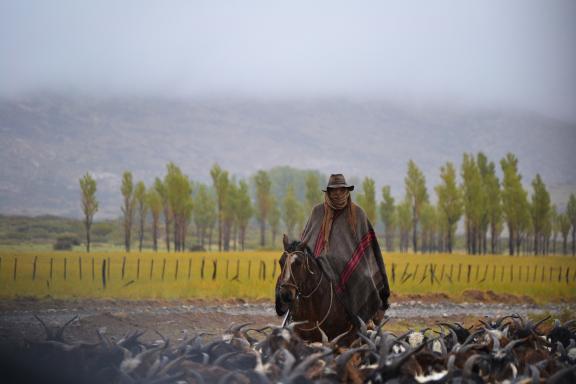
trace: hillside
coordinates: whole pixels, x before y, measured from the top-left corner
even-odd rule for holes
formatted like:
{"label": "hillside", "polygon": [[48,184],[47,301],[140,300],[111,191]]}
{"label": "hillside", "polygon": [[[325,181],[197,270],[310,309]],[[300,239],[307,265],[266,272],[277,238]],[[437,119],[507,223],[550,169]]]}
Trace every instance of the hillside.
{"label": "hillside", "polygon": [[407,160],[411,158],[424,170],[429,190],[437,183],[440,166],[448,160],[459,165],[463,152],[484,151],[492,161],[497,161],[510,151],[518,156],[526,187],[539,172],[552,193],[554,201],[563,206],[569,193],[576,191],[576,125],[524,112],[457,107],[412,105],[383,101],[366,101],[339,99],[309,100],[189,99],[133,98],[102,98],[82,96],[36,95],[18,99],[0,99],[0,212],[10,214],[55,214],[76,217],[80,215],[78,178],[88,170],[98,179],[98,197],[101,202],[99,217],[117,217],[121,203],[119,190],[121,173],[131,169],[136,179],[151,183],[155,176],[163,176],[166,163],[174,161],[194,180],[210,182],[209,169],[215,161],[239,178],[248,177],[258,170],[284,165],[302,169],[314,169],[326,174],[341,171],[357,182],[365,176],[374,177],[378,189],[385,184],[391,184],[394,196],[402,195]]}

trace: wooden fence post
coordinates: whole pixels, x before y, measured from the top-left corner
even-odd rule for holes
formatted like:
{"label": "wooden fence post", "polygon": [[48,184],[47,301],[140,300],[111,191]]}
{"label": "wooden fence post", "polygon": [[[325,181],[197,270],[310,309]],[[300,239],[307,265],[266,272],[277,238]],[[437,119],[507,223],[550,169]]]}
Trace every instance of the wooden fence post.
{"label": "wooden fence post", "polygon": [[404,283],[405,279],[405,277],[407,273],[410,263],[407,263],[404,269],[401,279],[402,283]]}
{"label": "wooden fence post", "polygon": [[188,266],[188,280],[190,280],[191,276],[191,272],[192,260],[190,256]]}
{"label": "wooden fence post", "polygon": [[248,280],[250,279],[251,275],[251,260],[249,260],[248,271]]}
{"label": "wooden fence post", "polygon": [[485,269],[482,279],[479,281],[482,282],[486,281],[488,270],[489,265],[488,264],[485,267]]}
{"label": "wooden fence post", "polygon": [[478,281],[479,275],[479,264],[476,265],[475,277],[475,281]]}
{"label": "wooden fence post", "polygon": [[258,279],[262,279],[262,262],[260,259],[258,274]]}
{"label": "wooden fence post", "polygon": [[468,263],[467,270],[467,283],[470,283],[470,278],[471,270],[472,266],[469,264]]}
{"label": "wooden fence post", "polygon": [[569,266],[566,270],[565,279],[566,283],[569,283],[569,276],[570,268]]}
{"label": "wooden fence post", "polygon": [[165,273],[166,263],[166,258],[163,259],[163,264],[161,278],[163,282],[164,280]]}
{"label": "wooden fence post", "polygon": [[395,270],[396,264],[394,263],[392,263],[391,270],[391,272],[393,284],[395,283]]}
{"label": "wooden fence post", "polygon": [[414,276],[413,274],[412,280],[415,281],[417,272],[418,272],[419,266],[419,264],[416,264],[416,267],[414,271]]}
{"label": "wooden fence post", "polygon": [[457,277],[458,282],[460,282],[461,276],[462,265],[460,262],[458,270],[458,279]]}
{"label": "wooden fence post", "polygon": [[64,260],[64,280],[67,280],[67,257],[65,257]]}
{"label": "wooden fence post", "polygon": [[511,265],[510,268],[510,281],[513,282],[514,280],[514,275],[513,271],[514,269],[514,265]]}
{"label": "wooden fence post", "polygon": [[102,264],[102,283],[104,290],[106,287],[106,274],[107,270],[106,259],[103,259]]}
{"label": "wooden fence post", "polygon": [[262,261],[263,269],[263,280],[266,280],[266,265],[264,261]]}
{"label": "wooden fence post", "polygon": [[217,274],[217,259],[214,259],[213,262],[213,271],[212,280],[216,280]]}
{"label": "wooden fence post", "polygon": [[225,277],[227,281],[229,277],[229,259],[226,260],[226,264]]}
{"label": "wooden fence post", "polygon": [[136,280],[139,280],[140,268],[141,259],[139,257],[137,260],[137,267]]}
{"label": "wooden fence post", "polygon": [[38,256],[35,256],[33,263],[33,267],[32,280],[34,281],[36,277],[37,264],[37,260]]}
{"label": "wooden fence post", "polygon": [[126,259],[126,255],[125,257],[124,255],[122,263],[121,275],[121,279],[124,280],[125,274]]}
{"label": "wooden fence post", "polygon": [[445,266],[447,265],[443,264],[442,265],[440,276],[440,282],[442,282],[444,277],[445,271]]}
{"label": "wooden fence post", "polygon": [[201,269],[200,273],[202,281],[204,278],[204,273],[205,263],[205,259],[203,256],[201,264]]}

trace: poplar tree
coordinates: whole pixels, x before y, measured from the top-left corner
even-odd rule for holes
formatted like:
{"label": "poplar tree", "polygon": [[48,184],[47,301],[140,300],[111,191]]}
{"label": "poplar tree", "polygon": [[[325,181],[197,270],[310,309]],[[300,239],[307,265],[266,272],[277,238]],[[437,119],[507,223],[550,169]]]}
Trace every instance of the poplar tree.
{"label": "poplar tree", "polygon": [[559,214],[556,205],[552,205],[551,214],[551,221],[552,227],[551,225],[552,235],[552,254],[556,254],[557,250],[557,241],[558,235],[560,231],[559,218]]}
{"label": "poplar tree", "polygon": [[170,236],[172,220],[173,215],[171,211],[170,204],[165,184],[160,178],[155,178],[154,188],[158,193],[162,201],[165,231],[165,242],[167,251],[170,252]]}
{"label": "poplar tree", "polygon": [[289,185],[286,192],[283,202],[282,218],[286,227],[287,234],[289,238],[294,239],[294,230],[298,221],[298,218],[300,210],[300,205],[297,199],[295,194],[293,185]]}
{"label": "poplar tree", "polygon": [[229,183],[228,176],[228,172],[223,170],[218,164],[214,164],[210,172],[212,178],[213,184],[214,189],[216,193],[217,219],[218,227],[218,250],[222,252],[223,238],[223,213],[226,196]]}
{"label": "poplar tree", "polygon": [[420,221],[421,223],[421,230],[420,234],[421,240],[421,248],[422,254],[426,252],[430,253],[435,250],[436,244],[437,221],[437,213],[435,207],[432,205],[427,203],[422,206]]}
{"label": "poplar tree", "polygon": [[88,172],[84,176],[79,179],[79,182],[81,190],[81,202],[84,215],[84,223],[86,234],[86,252],[90,252],[90,247],[91,239],[90,232],[93,221],[93,217],[98,209],[98,202],[95,195],[97,188],[96,182]]}
{"label": "poplar tree", "polygon": [[439,220],[442,220],[446,229],[446,237],[445,244],[449,253],[453,253],[454,239],[457,224],[461,217],[463,208],[462,199],[462,194],[456,183],[456,171],[454,166],[450,161],[440,168],[442,169],[440,175],[442,183],[436,186],[435,189],[438,199]]}
{"label": "poplar tree", "polygon": [[198,239],[201,247],[204,247],[206,238],[217,219],[216,205],[215,201],[209,192],[207,186],[201,183],[198,187],[194,202],[195,209],[194,212],[194,221],[196,226]]}
{"label": "poplar tree", "polygon": [[275,247],[275,240],[279,230],[280,224],[281,215],[281,211],[278,203],[277,205],[276,198],[270,194],[268,203],[269,205],[269,222],[271,231],[272,243],[272,247]]}
{"label": "poplar tree", "polygon": [[163,208],[162,199],[160,195],[156,189],[152,187],[147,189],[146,198],[146,202],[152,216],[152,230],[153,250],[157,251],[158,249],[159,223]]}
{"label": "poplar tree", "polygon": [[164,184],[166,189],[167,197],[172,215],[173,227],[174,251],[185,251],[185,239],[188,225],[191,218],[193,204],[192,197],[192,187],[190,181],[187,176],[183,174],[179,167],[172,163],[167,164],[167,174],[165,175]]}
{"label": "poplar tree", "polygon": [[566,213],[572,228],[572,256],[576,256],[576,196],[573,192],[570,196],[568,204]]}
{"label": "poplar tree", "polygon": [[319,180],[317,173],[312,171],[308,171],[305,182],[306,187],[306,191],[305,195],[306,199],[306,208],[308,212],[311,212],[312,208],[323,201],[323,194],[320,187]]}
{"label": "poplar tree", "polygon": [[363,192],[357,196],[357,200],[358,204],[363,208],[367,215],[368,219],[374,227],[376,224],[376,220],[377,216],[376,211],[376,201],[375,196],[376,192],[375,187],[375,181],[369,177],[365,177],[363,181],[362,186]]}
{"label": "poplar tree", "polygon": [[125,251],[130,253],[131,243],[131,237],[132,227],[134,212],[133,210],[134,206],[134,199],[133,190],[134,190],[132,177],[132,173],[128,171],[124,171],[123,176],[121,190],[123,197],[123,201],[122,212],[124,216],[124,239]]}
{"label": "poplar tree", "polygon": [[544,244],[545,246],[546,230],[549,226],[551,214],[551,205],[550,196],[539,174],[538,173],[532,182],[533,192],[531,198],[530,211],[532,219],[534,240],[534,254],[536,255],[545,253]]}
{"label": "poplar tree", "polygon": [[504,175],[503,182],[502,196],[503,210],[508,229],[509,239],[509,255],[519,254],[520,248],[522,231],[525,230],[529,216],[528,211],[527,193],[522,186],[521,180],[521,176],[518,172],[518,161],[515,155],[508,153],[500,162],[502,170]]}
{"label": "poplar tree", "polygon": [[248,184],[244,180],[240,180],[239,185],[237,197],[237,201],[236,216],[238,224],[239,230],[239,236],[240,248],[243,252],[245,249],[245,244],[246,232],[250,219],[253,214],[253,208],[249,193]]}
{"label": "poplar tree", "polygon": [[257,217],[260,228],[260,246],[264,247],[266,244],[266,238],[265,234],[267,221],[269,217],[271,207],[273,206],[271,201],[272,197],[270,193],[271,187],[271,182],[267,172],[261,170],[257,172],[254,178],[256,189],[256,199]]}
{"label": "poplar tree", "polygon": [[413,220],[412,219],[412,209],[410,201],[404,200],[397,208],[398,226],[399,230],[400,242],[400,251],[406,253],[408,252],[410,232],[412,229]]}
{"label": "poplar tree", "polygon": [[487,254],[487,234],[490,222],[490,219],[488,207],[488,180],[490,176],[491,169],[490,168],[491,164],[484,153],[479,152],[476,157],[476,162],[481,179],[480,188],[480,196],[479,200],[480,206],[479,211],[477,239],[477,248],[479,254]]}
{"label": "poplar tree", "polygon": [[571,223],[567,213],[562,213],[558,215],[558,217],[559,229],[563,239],[563,254],[566,255],[568,254],[567,242],[569,233],[571,228]]}
{"label": "poplar tree", "polygon": [[466,246],[468,254],[476,254],[478,251],[478,234],[480,231],[482,216],[483,195],[482,186],[482,178],[479,169],[473,156],[465,153],[463,156],[463,161],[461,167],[463,207],[464,206],[466,238]]}
{"label": "poplar tree", "polygon": [[494,162],[490,162],[487,169],[487,173],[483,175],[483,181],[486,200],[485,209],[487,213],[490,233],[491,245],[490,251],[494,255],[497,251],[497,247],[499,238],[502,228],[502,207],[500,181],[496,174],[496,167]]}
{"label": "poplar tree", "polygon": [[146,203],[146,188],[144,182],[140,181],[136,185],[134,192],[134,198],[136,206],[136,211],[138,215],[138,229],[139,249],[140,253],[142,251],[144,232],[145,221],[148,207]]}
{"label": "poplar tree", "polygon": [[425,178],[422,172],[410,158],[408,165],[407,175],[405,179],[406,200],[410,206],[412,219],[412,239],[413,249],[416,254],[418,250],[417,241],[418,226],[422,207],[425,203],[428,203],[428,195],[425,183]]}
{"label": "poplar tree", "polygon": [[380,215],[384,228],[384,234],[386,250],[389,252],[393,251],[393,241],[396,224],[395,213],[395,206],[394,199],[391,195],[390,186],[387,185],[382,188],[382,200],[380,203]]}
{"label": "poplar tree", "polygon": [[234,178],[229,181],[226,189],[227,191],[223,204],[223,247],[224,251],[229,251],[231,247],[229,242],[234,241],[234,250],[236,250],[236,219],[237,197],[237,189]]}

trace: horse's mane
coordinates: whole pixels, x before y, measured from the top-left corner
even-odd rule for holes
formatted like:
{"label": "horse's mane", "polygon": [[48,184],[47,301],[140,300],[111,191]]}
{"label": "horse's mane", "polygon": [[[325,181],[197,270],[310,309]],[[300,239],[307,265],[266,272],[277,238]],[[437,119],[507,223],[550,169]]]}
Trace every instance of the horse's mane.
{"label": "horse's mane", "polygon": [[[294,240],[287,246],[286,251],[289,252],[294,252],[298,250],[298,246],[300,246],[302,241]],[[312,253],[309,247],[307,245],[304,250],[307,255],[312,255]]]}

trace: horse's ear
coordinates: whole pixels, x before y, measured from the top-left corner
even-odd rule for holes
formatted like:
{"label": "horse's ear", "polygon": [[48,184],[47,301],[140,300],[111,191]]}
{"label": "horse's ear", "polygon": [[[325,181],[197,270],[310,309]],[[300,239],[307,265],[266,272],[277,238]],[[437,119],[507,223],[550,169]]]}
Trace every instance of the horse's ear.
{"label": "horse's ear", "polygon": [[297,249],[299,251],[305,251],[307,246],[307,241],[303,241],[298,244]]}
{"label": "horse's ear", "polygon": [[289,240],[286,234],[283,234],[283,246],[285,251],[287,251],[289,244]]}

